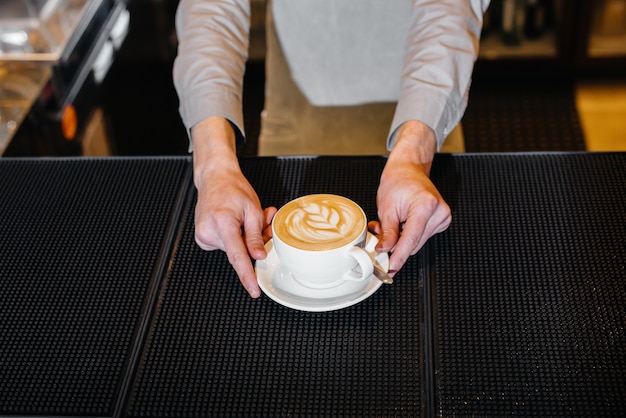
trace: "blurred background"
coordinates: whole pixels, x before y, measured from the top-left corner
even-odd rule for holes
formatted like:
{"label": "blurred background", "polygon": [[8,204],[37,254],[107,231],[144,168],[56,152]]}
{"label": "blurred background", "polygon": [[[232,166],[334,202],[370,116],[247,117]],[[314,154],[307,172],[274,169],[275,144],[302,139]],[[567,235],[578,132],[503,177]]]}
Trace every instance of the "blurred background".
{"label": "blurred background", "polygon": [[[187,155],[188,138],[178,113],[178,100],[173,87],[171,72],[178,45],[173,23],[178,0],[1,0],[0,5],[0,154],[5,156],[128,155]],[[626,0],[493,0],[485,16],[479,57],[474,73],[469,105],[462,122],[462,142],[455,152],[574,151],[626,151]],[[244,82],[244,108],[247,143],[238,150],[243,157],[257,155],[260,112],[263,106],[265,42],[265,0],[252,0],[252,21],[250,55]],[[364,153],[355,140],[354,154]]]}

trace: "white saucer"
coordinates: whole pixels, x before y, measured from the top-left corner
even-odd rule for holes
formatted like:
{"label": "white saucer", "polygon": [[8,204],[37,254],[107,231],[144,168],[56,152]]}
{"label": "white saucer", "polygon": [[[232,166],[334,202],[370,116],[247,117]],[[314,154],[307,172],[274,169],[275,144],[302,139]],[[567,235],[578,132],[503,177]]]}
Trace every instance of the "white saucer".
{"label": "white saucer", "polygon": [[[280,262],[274,249],[272,239],[265,244],[268,255],[266,259],[257,261],[255,267],[258,282],[260,287],[266,295],[276,302],[293,309],[312,312],[320,312],[336,310],[348,307],[360,302],[372,295],[383,283],[372,275],[370,279],[359,282],[346,281],[339,285],[329,289],[312,289],[302,285],[296,281],[290,272],[281,267]],[[366,249],[372,258],[384,271],[388,271],[389,258],[387,253],[376,253],[374,249],[377,242],[376,237],[368,233]]]}

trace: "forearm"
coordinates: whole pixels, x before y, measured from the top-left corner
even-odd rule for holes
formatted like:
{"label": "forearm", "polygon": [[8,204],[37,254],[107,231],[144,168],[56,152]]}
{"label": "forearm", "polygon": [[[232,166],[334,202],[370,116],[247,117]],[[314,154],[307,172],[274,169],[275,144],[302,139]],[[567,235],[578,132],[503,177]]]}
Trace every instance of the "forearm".
{"label": "forearm", "polygon": [[193,126],[191,133],[194,149],[193,155],[194,163],[194,181],[197,191],[197,198],[194,221],[195,227],[194,236],[199,247],[205,250],[219,249],[225,251],[231,264],[237,273],[243,285],[252,297],[258,297],[260,292],[250,257],[258,260],[265,257],[264,239],[268,239],[268,228],[275,209],[271,208],[263,211],[256,193],[241,171],[237,158],[233,128],[229,121],[221,117],[214,116],[205,119]]}
{"label": "forearm", "polygon": [[436,134],[438,149],[445,138],[459,122],[467,105],[467,100],[473,67],[478,53],[479,41],[483,14],[489,2],[485,0],[462,1],[454,0],[423,0],[415,2],[411,27],[407,40],[407,45],[403,69],[401,93],[391,129],[389,149],[394,146],[398,127],[409,120],[419,120],[427,124]]}
{"label": "forearm", "polygon": [[209,116],[220,116],[227,119],[237,127],[241,134],[243,130],[242,97],[243,78],[247,56],[250,9],[249,0],[239,0],[205,1],[199,0],[182,0],[177,10],[176,25],[179,44],[173,72],[174,82],[180,101],[180,113],[184,123],[188,130]]}
{"label": "forearm", "polygon": [[397,141],[382,172],[377,195],[377,202],[379,222],[373,222],[370,227],[380,238],[376,251],[383,252],[392,251],[390,262],[390,270],[392,274],[403,266],[409,256],[416,253],[431,236],[446,229],[451,221],[450,209],[429,178],[430,171],[436,148],[435,135],[431,128],[418,121],[408,121],[399,128],[397,134]]}

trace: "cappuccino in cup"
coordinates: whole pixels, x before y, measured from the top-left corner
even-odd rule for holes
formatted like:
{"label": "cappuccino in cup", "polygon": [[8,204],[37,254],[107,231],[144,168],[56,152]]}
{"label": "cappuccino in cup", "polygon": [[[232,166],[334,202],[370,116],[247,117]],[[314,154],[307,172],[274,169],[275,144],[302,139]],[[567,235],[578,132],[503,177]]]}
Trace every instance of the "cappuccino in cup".
{"label": "cappuccino in cup", "polygon": [[296,280],[305,286],[320,289],[336,286],[348,280],[357,281],[364,281],[372,275],[373,267],[371,256],[363,249],[367,236],[367,220],[364,212],[355,202],[342,196],[327,194],[315,194],[301,197],[289,202],[279,209],[274,218],[272,224],[274,247],[280,261],[292,274]]}
{"label": "cappuccino in cup", "polygon": [[288,203],[277,212],[274,218],[274,234],[278,234],[283,242],[290,246],[304,250],[313,251],[320,251],[334,249],[345,245],[353,241],[361,235],[366,224],[366,218],[361,208],[354,202],[341,196],[326,194],[315,194],[301,197]]}

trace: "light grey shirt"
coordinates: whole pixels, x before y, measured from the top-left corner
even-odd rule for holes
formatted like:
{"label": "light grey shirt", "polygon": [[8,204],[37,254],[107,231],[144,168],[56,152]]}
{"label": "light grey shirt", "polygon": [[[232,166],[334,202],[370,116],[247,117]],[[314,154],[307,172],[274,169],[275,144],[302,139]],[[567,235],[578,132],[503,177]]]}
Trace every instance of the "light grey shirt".
{"label": "light grey shirt", "polygon": [[[408,120],[421,120],[435,131],[439,146],[460,120],[466,108],[473,66],[477,55],[483,14],[490,2],[485,0],[272,0],[272,11],[278,36],[294,81],[312,104],[320,106],[346,105],[397,101],[397,106],[389,133],[388,148],[393,148],[395,129]],[[181,0],[176,19],[179,48],[174,67],[174,81],[180,100],[180,113],[187,129],[209,116],[224,116],[243,133],[242,82],[247,56],[250,13],[249,0]]]}

